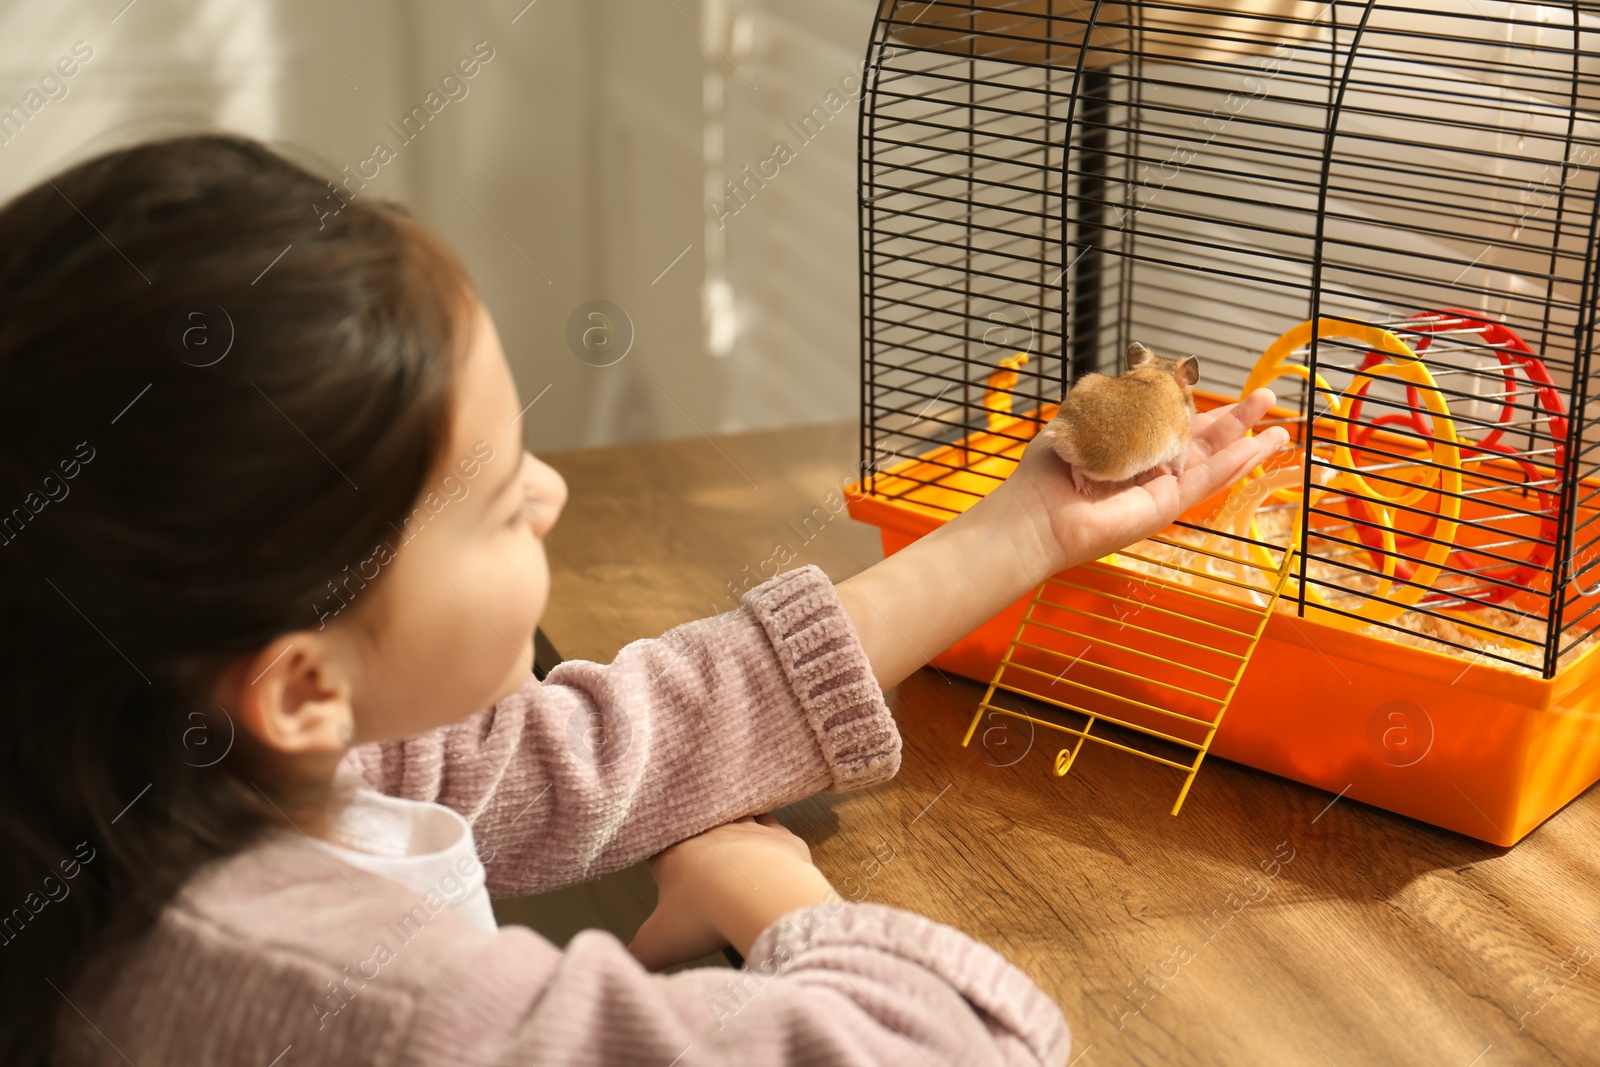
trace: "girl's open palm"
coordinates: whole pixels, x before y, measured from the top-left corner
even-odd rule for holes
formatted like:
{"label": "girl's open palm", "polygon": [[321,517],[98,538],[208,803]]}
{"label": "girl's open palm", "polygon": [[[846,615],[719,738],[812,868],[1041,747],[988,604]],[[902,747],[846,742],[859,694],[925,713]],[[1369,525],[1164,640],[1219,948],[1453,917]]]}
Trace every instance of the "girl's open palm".
{"label": "girl's open palm", "polygon": [[1276,402],[1273,392],[1262,387],[1236,403],[1195,415],[1192,421],[1192,445],[1186,468],[1180,476],[1151,473],[1139,484],[1117,488],[1099,486],[1088,498],[1075,489],[1067,466],[1041,437],[1031,440],[1004,488],[1031,511],[1042,545],[1057,570],[1095,559],[1159,532],[1189,508],[1240,480],[1290,440],[1287,431],[1277,425],[1255,436],[1245,436]]}

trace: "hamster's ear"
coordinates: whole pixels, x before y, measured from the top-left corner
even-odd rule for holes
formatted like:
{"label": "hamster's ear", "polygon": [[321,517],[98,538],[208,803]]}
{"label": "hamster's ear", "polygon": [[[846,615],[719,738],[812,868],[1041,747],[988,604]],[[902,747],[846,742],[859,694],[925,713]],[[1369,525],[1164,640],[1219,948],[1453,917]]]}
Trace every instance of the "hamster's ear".
{"label": "hamster's ear", "polygon": [[1128,348],[1126,354],[1126,363],[1127,369],[1132,370],[1149,362],[1154,358],[1152,352],[1139,342],[1134,342]]}
{"label": "hamster's ear", "polygon": [[1197,383],[1199,378],[1199,366],[1197,356],[1190,355],[1179,362],[1176,369],[1175,376],[1180,383],[1191,386]]}

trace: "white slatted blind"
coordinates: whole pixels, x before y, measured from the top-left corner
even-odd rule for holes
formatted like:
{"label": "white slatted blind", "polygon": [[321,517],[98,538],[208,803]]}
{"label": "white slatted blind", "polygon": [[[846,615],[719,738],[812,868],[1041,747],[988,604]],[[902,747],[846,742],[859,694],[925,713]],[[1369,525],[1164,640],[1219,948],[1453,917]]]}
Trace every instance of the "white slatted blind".
{"label": "white slatted blind", "polygon": [[[732,7],[730,44],[744,47],[728,57],[743,71],[723,75],[723,173],[738,189],[735,197],[723,186],[719,205],[706,206],[707,220],[720,214],[733,326],[722,429],[731,430],[855,417],[858,403],[859,273],[855,182],[860,74],[873,14],[872,0],[816,0],[804,4],[774,0],[704,0],[703,8]],[[717,284],[715,255],[707,255],[708,283]],[[712,317],[712,333],[728,328]],[[728,313],[714,302],[713,315]]]}

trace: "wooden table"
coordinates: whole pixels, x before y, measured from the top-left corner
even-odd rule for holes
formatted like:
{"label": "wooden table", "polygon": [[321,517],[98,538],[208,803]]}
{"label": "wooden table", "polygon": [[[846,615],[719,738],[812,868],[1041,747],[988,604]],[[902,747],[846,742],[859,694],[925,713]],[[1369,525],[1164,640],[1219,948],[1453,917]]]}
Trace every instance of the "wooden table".
{"label": "wooden table", "polygon": [[[1050,770],[1061,735],[1030,737],[1028,725],[1000,717],[965,749],[959,744],[985,687],[926,667],[888,695],[904,738],[903,767],[894,781],[866,791],[813,797],[779,812],[842,893],[919,911],[995,946],[1058,999],[1074,1031],[1073,1063],[1086,1067],[1120,1064],[1421,1065],[1600,1064],[1600,790],[1592,788],[1515,847],[1505,850],[1215,758],[1206,762],[1179,817],[1168,815],[1178,772],[1107,749],[1088,750],[1065,779]],[[840,514],[806,542],[796,527],[859,462],[853,423],[546,454],[572,488],[568,508],[549,538],[554,590],[543,628],[563,657],[607,661],[627,642],[733,606],[724,584],[771,556],[781,541],[839,581],[882,558],[877,531]],[[560,943],[584,925],[602,925],[627,939],[653,904],[654,887],[642,866],[589,886],[496,906],[502,921],[527,923]],[[892,862],[873,867],[881,842],[894,851]]]}

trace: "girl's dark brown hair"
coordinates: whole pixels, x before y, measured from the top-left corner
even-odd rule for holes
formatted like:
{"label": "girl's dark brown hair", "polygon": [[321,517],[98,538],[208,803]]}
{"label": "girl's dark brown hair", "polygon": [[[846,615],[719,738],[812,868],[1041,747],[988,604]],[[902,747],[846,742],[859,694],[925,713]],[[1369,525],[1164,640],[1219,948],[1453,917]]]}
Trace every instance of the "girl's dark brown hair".
{"label": "girl's dark brown hair", "polygon": [[246,735],[206,700],[224,664],[292,630],[318,628],[317,608],[410,510],[449,440],[455,373],[470,328],[471,282],[458,260],[396,204],[364,198],[341,204],[325,180],[242,136],[185,136],[116,150],[70,168],[0,209],[0,796],[0,1063],[44,1064],[74,979],[91,956],[142,935],[182,884],[204,864],[242,850],[267,829],[326,807],[326,784],[275,779]]}

